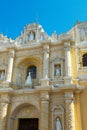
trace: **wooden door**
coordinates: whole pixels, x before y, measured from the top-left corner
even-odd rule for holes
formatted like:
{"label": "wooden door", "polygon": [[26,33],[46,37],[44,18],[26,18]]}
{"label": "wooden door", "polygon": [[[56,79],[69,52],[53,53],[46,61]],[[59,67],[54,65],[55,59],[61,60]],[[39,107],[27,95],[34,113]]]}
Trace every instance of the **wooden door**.
{"label": "wooden door", "polygon": [[29,119],[19,119],[19,129],[17,130],[38,130],[38,119],[36,118],[31,118]]}

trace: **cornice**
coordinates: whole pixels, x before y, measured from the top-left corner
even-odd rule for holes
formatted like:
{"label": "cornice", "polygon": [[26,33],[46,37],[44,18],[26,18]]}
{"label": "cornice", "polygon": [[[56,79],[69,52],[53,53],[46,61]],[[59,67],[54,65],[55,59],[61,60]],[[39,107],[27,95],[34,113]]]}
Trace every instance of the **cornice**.
{"label": "cornice", "polygon": [[36,86],[35,89],[30,89],[26,88],[18,90],[13,90],[13,89],[9,87],[5,88],[6,87],[0,88],[0,93],[1,95],[4,94],[16,95],[31,94],[35,94],[43,92],[47,92],[51,94],[52,93],[56,93],[54,94],[59,93],[71,92],[78,93],[82,92],[85,88],[86,87],[74,84],[58,84],[60,85],[56,85],[55,87],[51,85],[52,86],[46,86],[42,87],[40,86]]}

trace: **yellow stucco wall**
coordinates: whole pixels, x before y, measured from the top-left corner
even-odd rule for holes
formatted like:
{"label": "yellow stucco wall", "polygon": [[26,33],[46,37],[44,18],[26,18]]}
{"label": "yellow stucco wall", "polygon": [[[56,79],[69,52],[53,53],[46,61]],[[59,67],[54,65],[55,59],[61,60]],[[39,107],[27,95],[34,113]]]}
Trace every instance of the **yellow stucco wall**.
{"label": "yellow stucco wall", "polygon": [[85,86],[85,90],[81,93],[80,97],[80,101],[81,113],[81,120],[82,126],[82,130],[87,130],[87,83],[83,83],[81,84]]}

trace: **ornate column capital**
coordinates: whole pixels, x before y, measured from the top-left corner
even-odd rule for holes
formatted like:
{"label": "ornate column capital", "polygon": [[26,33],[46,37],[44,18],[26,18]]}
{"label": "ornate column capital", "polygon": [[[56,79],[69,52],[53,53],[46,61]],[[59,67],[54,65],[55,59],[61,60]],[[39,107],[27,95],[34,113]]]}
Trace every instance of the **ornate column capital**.
{"label": "ornate column capital", "polygon": [[65,42],[64,44],[64,48],[65,52],[67,52],[71,50],[71,46],[70,42]]}
{"label": "ornate column capital", "polygon": [[9,58],[14,58],[15,56],[15,51],[13,50],[9,50],[9,55],[8,53]]}
{"label": "ornate column capital", "polygon": [[41,93],[40,97],[41,101],[47,101],[48,103],[49,99],[49,93],[47,92],[41,92]]}
{"label": "ornate column capital", "polygon": [[43,53],[49,53],[50,52],[49,48],[50,49],[48,44],[45,44],[43,47]]}
{"label": "ornate column capital", "polygon": [[65,92],[65,100],[74,100],[75,98],[73,92]]}
{"label": "ornate column capital", "polygon": [[65,42],[64,45],[65,48],[71,47],[69,46],[71,45],[70,42]]}
{"label": "ornate column capital", "polygon": [[10,103],[11,100],[9,95],[5,95],[0,97],[0,102],[3,103],[8,103],[6,104]]}

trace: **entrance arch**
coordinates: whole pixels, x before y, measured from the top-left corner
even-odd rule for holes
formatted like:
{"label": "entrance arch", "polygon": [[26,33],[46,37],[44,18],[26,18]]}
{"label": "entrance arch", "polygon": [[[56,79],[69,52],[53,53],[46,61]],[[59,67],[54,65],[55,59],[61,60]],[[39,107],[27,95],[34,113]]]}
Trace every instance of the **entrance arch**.
{"label": "entrance arch", "polygon": [[[34,118],[35,120],[36,118],[36,122],[38,123],[38,130],[39,130],[39,117],[40,119],[39,111],[34,105],[30,104],[21,104],[20,106],[16,107],[16,108],[12,113],[10,117],[9,128],[9,130],[23,130],[18,128],[21,128],[21,125],[20,127],[18,126],[22,123],[19,122],[22,122],[24,119],[24,123],[26,120],[26,125],[28,121],[32,122],[30,121],[35,122]],[[27,130],[28,127],[27,126],[25,130]]]}

